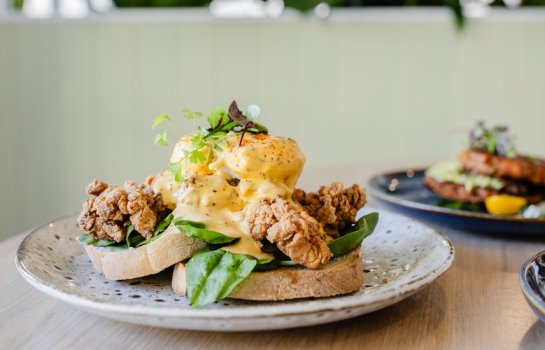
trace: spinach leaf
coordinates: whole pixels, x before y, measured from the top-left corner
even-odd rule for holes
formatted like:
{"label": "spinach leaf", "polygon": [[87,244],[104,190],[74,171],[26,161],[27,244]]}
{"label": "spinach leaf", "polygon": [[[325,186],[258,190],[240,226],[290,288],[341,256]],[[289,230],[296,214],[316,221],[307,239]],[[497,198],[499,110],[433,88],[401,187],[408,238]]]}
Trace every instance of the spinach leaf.
{"label": "spinach leaf", "polygon": [[140,246],[143,241],[145,241],[145,239],[144,237],[140,235],[136,235],[130,239],[130,243],[129,246],[124,246],[127,248]]}
{"label": "spinach leaf", "polygon": [[149,243],[159,238],[160,234],[162,234],[167,228],[171,223],[173,219],[173,214],[171,213],[166,217],[158,224],[157,225],[152,235],[153,236],[146,240],[141,236],[137,236],[141,239],[137,242],[133,242],[135,243],[131,246],[138,247]]}
{"label": "spinach leaf", "polygon": [[260,265],[268,264],[274,261],[276,259],[272,258],[267,258],[265,259],[259,259],[257,260],[257,264]]}
{"label": "spinach leaf", "polygon": [[173,214],[171,213],[161,221],[156,227],[154,231],[152,236],[156,236],[165,231],[168,226],[169,226],[173,219]]}
{"label": "spinach leaf", "polygon": [[[171,213],[157,224],[151,238],[146,240],[143,236],[136,231],[133,225],[129,225],[126,229],[126,236],[124,242],[116,242],[112,240],[99,240],[92,237],[85,233],[78,238],[79,242],[85,245],[92,245],[98,247],[106,247],[118,250],[127,249],[133,247],[139,247],[153,241],[159,237],[161,233],[163,233],[173,220],[173,214]],[[132,233],[137,233],[136,235]]]}
{"label": "spinach leaf", "polygon": [[279,265],[275,262],[274,261],[266,264],[257,264],[254,269],[253,271],[255,272],[259,272],[270,271],[276,269],[278,269]]}
{"label": "spinach leaf", "polygon": [[131,246],[131,244],[130,237],[131,233],[135,231],[134,226],[135,225],[129,225],[126,230],[126,240],[127,248]]}
{"label": "spinach leaf", "polygon": [[233,241],[238,238],[227,236],[219,232],[207,230],[205,228],[205,224],[201,222],[197,222],[188,220],[176,219],[174,223],[178,230],[183,233],[190,237],[199,238],[206,242],[210,244],[221,244],[228,243]]}
{"label": "spinach leaf", "polygon": [[160,235],[156,235],[158,236],[153,236],[150,238],[146,240],[142,240],[138,242],[133,246],[138,247],[139,247],[146,244],[150,243],[154,241],[160,237]]}
{"label": "spinach leaf", "polygon": [[101,247],[106,247],[118,244],[116,241],[112,240],[99,240],[95,243],[93,243],[94,246]]}
{"label": "spinach leaf", "polygon": [[293,267],[298,266],[300,265],[291,260],[285,260],[265,259],[261,259],[257,261],[257,264],[253,271],[268,271],[284,267]]}
{"label": "spinach leaf", "polygon": [[78,240],[81,244],[86,245],[90,245],[98,247],[107,247],[111,249],[126,249],[127,247],[126,243],[118,243],[112,240],[99,240],[88,235],[88,234],[85,233],[78,237]]}
{"label": "spinach leaf", "polygon": [[81,244],[86,245],[91,245],[97,242],[99,241],[85,233],[78,237],[78,240]]}
{"label": "spinach leaf", "polygon": [[378,222],[379,217],[378,213],[374,212],[364,216],[357,221],[352,232],[338,238],[333,241],[328,245],[331,252],[334,256],[339,256],[348,252],[353,249],[361,243],[363,239],[370,235],[374,230]]}
{"label": "spinach leaf", "polygon": [[187,264],[186,271],[186,279],[187,281],[186,294],[193,307],[203,307],[228,296],[238,284],[248,277],[258,262],[253,258],[239,254],[234,254],[220,249],[212,251],[204,250],[194,255]]}

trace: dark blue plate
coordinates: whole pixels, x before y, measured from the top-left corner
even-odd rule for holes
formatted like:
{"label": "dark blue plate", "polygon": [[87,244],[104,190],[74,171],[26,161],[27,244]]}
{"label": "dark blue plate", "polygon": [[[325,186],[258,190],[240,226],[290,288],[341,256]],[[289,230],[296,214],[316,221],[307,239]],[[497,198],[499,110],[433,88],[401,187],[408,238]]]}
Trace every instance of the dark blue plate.
{"label": "dark blue plate", "polygon": [[539,253],[535,256],[524,263],[520,271],[519,280],[522,291],[528,303],[532,309],[541,320],[541,321],[545,323],[545,251]]}
{"label": "dark blue plate", "polygon": [[476,232],[507,235],[536,235],[545,236],[545,218],[533,219],[528,219],[518,216],[498,216],[489,214],[485,212],[477,212],[445,208],[433,204],[441,199],[423,185],[424,170],[410,170],[388,173],[372,177],[368,184],[368,189],[371,195],[380,203],[388,207],[432,224],[451,227],[457,229]]}

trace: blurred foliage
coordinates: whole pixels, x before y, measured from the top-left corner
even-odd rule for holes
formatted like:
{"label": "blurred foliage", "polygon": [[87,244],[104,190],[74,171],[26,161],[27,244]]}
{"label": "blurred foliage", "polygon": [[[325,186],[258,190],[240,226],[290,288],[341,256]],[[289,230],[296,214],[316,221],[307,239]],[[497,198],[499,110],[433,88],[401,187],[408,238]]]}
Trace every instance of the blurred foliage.
{"label": "blurred foliage", "polygon": [[[422,6],[426,7],[443,6],[451,8],[458,28],[463,27],[465,19],[463,15],[460,0],[284,0],[285,6],[305,12],[312,10],[318,4],[324,2],[328,4],[332,7],[411,7]],[[118,7],[157,7],[180,6],[207,6],[211,1],[187,0],[113,0]],[[545,0],[522,0],[521,6],[545,6]],[[505,6],[503,0],[494,0],[492,6]],[[14,0],[18,2],[24,0]]]}
{"label": "blurred foliage", "polygon": [[452,2],[458,4],[459,0],[381,0],[285,0],[285,6],[295,8],[304,11],[314,8],[318,4],[322,2],[326,2],[332,7],[368,7],[415,6],[450,6]]}
{"label": "blurred foliage", "polygon": [[461,7],[459,0],[284,0],[285,6],[297,9],[303,11],[308,11],[312,9],[317,5],[322,2],[328,3],[331,7],[390,7],[435,6],[443,6],[450,7],[453,11],[458,28],[459,27],[463,26],[464,20]]}
{"label": "blurred foliage", "polygon": [[[460,6],[460,0],[284,0],[286,7],[294,8],[303,11],[307,11],[312,9],[318,4],[322,2],[328,3],[332,7],[385,7],[422,6],[445,6],[455,8]],[[205,6],[209,4],[211,0],[117,0],[113,0],[116,5],[120,7],[180,7]],[[523,0],[521,6],[545,6],[545,0]],[[505,6],[502,0],[494,0],[493,6]],[[13,1],[22,3],[25,0],[15,0]]]}
{"label": "blurred foliage", "polygon": [[194,7],[207,6],[210,2],[210,0],[206,1],[207,0],[113,0],[117,7]]}
{"label": "blurred foliage", "polygon": [[[114,4],[119,7],[197,7],[208,6],[211,0],[113,0]],[[23,6],[25,0],[12,0],[13,4],[16,9],[21,9]]]}
{"label": "blurred foliage", "polygon": [[[318,4],[322,2],[328,3],[332,7],[395,7],[412,6],[446,6],[455,9],[460,7],[459,0],[285,0],[286,7],[294,8],[303,11],[307,11],[312,9]],[[116,6],[121,7],[197,7],[210,5],[211,0],[113,0]],[[545,0],[522,0],[521,6],[545,6]],[[15,8],[22,8],[24,0],[12,0]],[[505,6],[503,0],[494,0],[491,6]]]}

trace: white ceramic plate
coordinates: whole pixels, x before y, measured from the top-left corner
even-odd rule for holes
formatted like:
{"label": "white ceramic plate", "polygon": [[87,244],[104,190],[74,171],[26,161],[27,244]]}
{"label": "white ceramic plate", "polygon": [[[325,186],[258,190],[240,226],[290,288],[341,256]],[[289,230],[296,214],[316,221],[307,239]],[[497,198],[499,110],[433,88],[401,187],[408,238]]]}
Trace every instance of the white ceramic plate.
{"label": "white ceramic plate", "polygon": [[140,324],[172,328],[214,331],[242,331],[289,328],[320,324],[350,318],[384,308],[408,297],[431,283],[450,267],[455,252],[447,238],[429,227],[408,218],[379,209],[380,219],[375,232],[365,240],[362,249],[364,264],[364,284],[358,292],[343,296],[319,299],[308,299],[285,302],[251,302],[232,300],[224,300],[204,309],[192,309],[184,298],[174,294],[170,286],[171,269],[154,276],[127,281],[108,281],[95,271],[84,250],[75,238],[82,234],[77,226],[75,216],[63,218],[41,227],[29,234],[21,244],[17,253],[16,264],[22,276],[36,288],[54,297],[88,311],[108,318]]}

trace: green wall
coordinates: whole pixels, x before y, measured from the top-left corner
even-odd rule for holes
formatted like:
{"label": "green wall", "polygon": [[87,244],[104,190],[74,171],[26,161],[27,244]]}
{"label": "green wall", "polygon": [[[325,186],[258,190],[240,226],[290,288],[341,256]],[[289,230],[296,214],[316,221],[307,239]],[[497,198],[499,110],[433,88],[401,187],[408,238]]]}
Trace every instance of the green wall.
{"label": "green wall", "polygon": [[[177,116],[182,108],[205,111],[217,105],[227,105],[234,97],[242,105],[258,103],[263,111],[262,121],[275,133],[296,138],[306,153],[308,166],[373,163],[419,162],[454,156],[465,134],[455,131],[468,127],[478,118],[511,124],[521,149],[545,156],[545,12],[529,12],[529,17],[502,13],[482,21],[468,23],[464,31],[457,31],[448,11],[409,12],[397,11],[395,15],[349,12],[326,21],[295,17],[276,21],[227,21],[149,18],[144,15],[79,21],[52,20],[46,21],[0,20],[0,141],[1,239],[80,208],[84,186],[95,176],[116,184],[128,179],[139,181],[167,166],[169,150],[152,147],[151,119],[162,112]],[[180,118],[180,123],[190,130],[192,126]]]}

